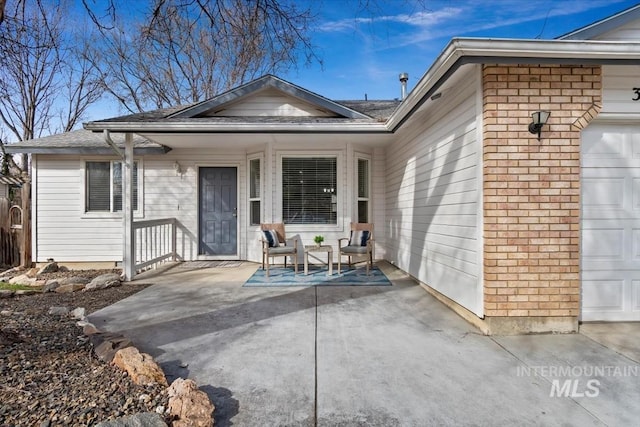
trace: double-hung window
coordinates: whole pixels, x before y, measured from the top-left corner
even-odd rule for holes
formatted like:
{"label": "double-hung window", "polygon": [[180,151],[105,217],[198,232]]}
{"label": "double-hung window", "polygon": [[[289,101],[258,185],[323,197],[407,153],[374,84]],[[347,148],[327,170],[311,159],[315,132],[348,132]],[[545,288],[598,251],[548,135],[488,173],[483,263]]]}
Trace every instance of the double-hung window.
{"label": "double-hung window", "polygon": [[[123,200],[122,189],[122,162],[116,161],[87,161],[85,164],[86,177],[85,200],[85,212],[117,212],[122,211],[122,204]],[[134,162],[133,173],[133,187],[132,202],[134,210],[138,210],[138,162]]]}
{"label": "double-hung window", "polygon": [[370,176],[369,159],[362,158],[358,158],[357,161],[357,216],[359,223],[369,223],[370,188]]}
{"label": "double-hung window", "polygon": [[254,158],[249,160],[249,215],[250,225],[259,225],[261,222],[261,158]]}
{"label": "double-hung window", "polygon": [[282,157],[282,215],[284,223],[293,224],[337,224],[337,157]]}

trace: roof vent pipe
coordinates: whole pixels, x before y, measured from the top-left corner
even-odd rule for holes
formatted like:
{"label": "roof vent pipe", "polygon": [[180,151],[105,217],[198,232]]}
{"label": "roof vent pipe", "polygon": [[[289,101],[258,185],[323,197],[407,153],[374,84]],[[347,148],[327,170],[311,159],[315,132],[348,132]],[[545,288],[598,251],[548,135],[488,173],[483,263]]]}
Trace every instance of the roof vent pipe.
{"label": "roof vent pipe", "polygon": [[399,79],[401,83],[401,100],[405,100],[407,93],[407,84],[409,76],[408,73],[402,73],[399,75]]}

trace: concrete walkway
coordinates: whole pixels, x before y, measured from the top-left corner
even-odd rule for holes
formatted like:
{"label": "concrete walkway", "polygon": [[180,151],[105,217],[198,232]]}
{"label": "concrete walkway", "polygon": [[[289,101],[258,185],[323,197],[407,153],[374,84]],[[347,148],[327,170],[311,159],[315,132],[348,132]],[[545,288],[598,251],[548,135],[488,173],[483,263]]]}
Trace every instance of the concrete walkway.
{"label": "concrete walkway", "polygon": [[124,333],[162,365],[170,381],[178,377],[192,377],[209,395],[216,407],[215,426],[452,426],[456,425],[500,426],[527,425],[624,426],[637,425],[640,415],[640,361],[615,351],[582,334],[503,337],[485,337],[400,272],[387,264],[381,266],[395,285],[385,287],[241,288],[257,267],[249,263],[237,268],[211,268],[190,270],[185,263],[153,277],[137,279],[156,284],[89,317],[98,327]]}

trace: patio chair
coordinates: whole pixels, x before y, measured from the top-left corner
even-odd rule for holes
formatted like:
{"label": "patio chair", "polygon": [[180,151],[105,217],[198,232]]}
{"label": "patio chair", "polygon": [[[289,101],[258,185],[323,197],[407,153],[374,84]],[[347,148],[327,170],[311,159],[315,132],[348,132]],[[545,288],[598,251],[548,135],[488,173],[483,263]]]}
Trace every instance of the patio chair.
{"label": "patio chair", "polygon": [[260,225],[262,233],[262,269],[265,270],[265,261],[266,263],[266,276],[269,277],[269,268],[271,263],[270,258],[279,257],[284,257],[284,267],[287,268],[287,257],[290,256],[294,257],[294,274],[298,274],[297,253],[298,240],[293,240],[293,246],[286,246],[285,228],[283,223],[263,223]]}
{"label": "patio chair", "polygon": [[[352,257],[366,257],[366,271],[368,276],[373,264],[373,237],[374,225],[371,223],[351,223],[351,234],[349,238],[342,238],[338,240],[338,274],[341,274],[341,262],[342,256],[348,256],[348,261],[350,268],[352,265]],[[343,245],[345,241],[349,242],[343,246]]]}

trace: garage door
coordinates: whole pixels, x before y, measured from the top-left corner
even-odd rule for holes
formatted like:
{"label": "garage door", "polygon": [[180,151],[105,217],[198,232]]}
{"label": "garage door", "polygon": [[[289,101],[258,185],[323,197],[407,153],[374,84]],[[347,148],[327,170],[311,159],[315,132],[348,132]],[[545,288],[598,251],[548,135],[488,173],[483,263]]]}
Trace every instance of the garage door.
{"label": "garage door", "polygon": [[582,320],[640,321],[640,126],[612,124],[594,124],[582,132],[582,225],[581,253],[582,289]]}

